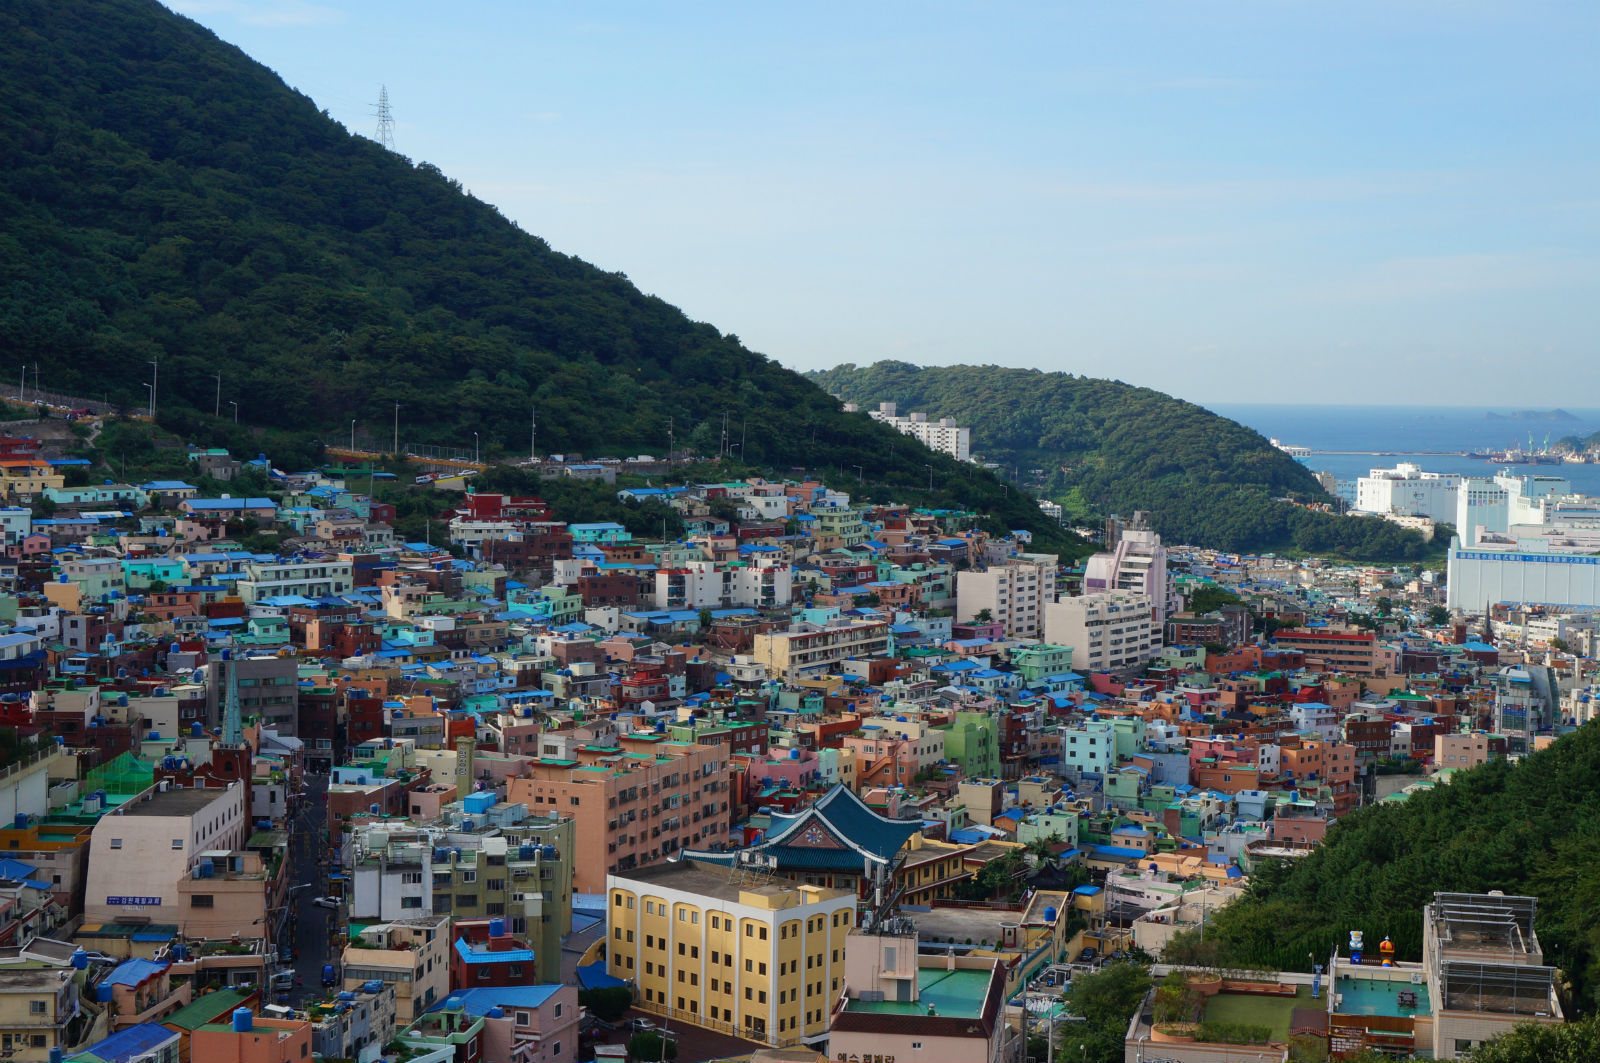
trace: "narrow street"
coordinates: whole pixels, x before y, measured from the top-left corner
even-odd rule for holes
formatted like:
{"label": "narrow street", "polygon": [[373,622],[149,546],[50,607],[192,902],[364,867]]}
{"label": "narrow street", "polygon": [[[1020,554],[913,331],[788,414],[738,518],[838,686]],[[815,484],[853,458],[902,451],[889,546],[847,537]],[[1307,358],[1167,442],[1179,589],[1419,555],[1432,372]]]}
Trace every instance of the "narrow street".
{"label": "narrow street", "polygon": [[289,1003],[298,1006],[322,993],[321,976],[323,964],[329,962],[330,924],[337,914],[313,904],[315,898],[326,894],[330,855],[326,842],[326,790],[329,776],[307,772],[303,776],[306,794],[302,799],[290,825],[290,885],[310,883],[309,887],[294,891],[289,923],[281,943],[291,944],[297,950],[293,964],[300,981],[288,994]]}

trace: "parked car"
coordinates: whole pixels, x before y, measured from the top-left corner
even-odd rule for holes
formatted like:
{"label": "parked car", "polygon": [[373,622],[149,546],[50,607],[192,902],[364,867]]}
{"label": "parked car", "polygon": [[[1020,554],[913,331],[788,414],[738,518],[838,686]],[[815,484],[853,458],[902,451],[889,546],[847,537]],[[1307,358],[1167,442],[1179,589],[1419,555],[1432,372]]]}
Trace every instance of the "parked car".
{"label": "parked car", "polygon": [[340,902],[334,898],[323,896],[315,897],[312,902],[315,906],[331,910],[336,910],[340,907]]}
{"label": "parked car", "polygon": [[656,1027],[652,1020],[645,1018],[634,1018],[629,1021],[628,1028],[633,1031],[637,1032],[646,1031],[654,1031]]}
{"label": "parked car", "polygon": [[1081,952],[1079,958],[1079,963],[1093,963],[1099,954],[1095,947],[1086,947]]}

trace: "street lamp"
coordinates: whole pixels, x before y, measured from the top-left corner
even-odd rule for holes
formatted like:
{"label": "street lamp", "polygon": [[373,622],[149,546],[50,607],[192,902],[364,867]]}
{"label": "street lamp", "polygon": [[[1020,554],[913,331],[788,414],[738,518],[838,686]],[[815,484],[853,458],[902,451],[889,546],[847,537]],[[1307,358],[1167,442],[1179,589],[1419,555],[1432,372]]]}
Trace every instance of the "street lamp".
{"label": "street lamp", "polygon": [[232,407],[233,421],[236,425],[238,422],[238,413],[239,405],[237,401],[230,400],[230,406]]}
{"label": "street lamp", "polygon": [[353,418],[350,423],[350,448],[353,452],[355,448],[354,437],[355,427],[358,420]]}
{"label": "street lamp", "polygon": [[858,472],[858,480],[864,483],[864,475],[862,466],[858,464],[852,466]]}
{"label": "street lamp", "polygon": [[397,455],[401,452],[398,445],[398,414],[402,404],[397,401],[394,405],[394,430],[393,453]]}
{"label": "street lamp", "polygon": [[154,416],[155,396],[154,386],[151,382],[145,382],[143,386],[147,389],[147,417],[153,421]]}
{"label": "street lamp", "polygon": [[924,463],[924,467],[928,470],[928,490],[930,494],[933,489],[933,469],[931,465],[932,464]]}
{"label": "street lamp", "polygon": [[[152,420],[154,416],[159,378],[159,359],[153,359],[148,362],[153,366],[152,381],[150,385],[150,413]],[[37,389],[37,369],[36,371],[36,391]]]}
{"label": "street lamp", "polygon": [[474,463],[479,464],[479,433],[474,430]]}

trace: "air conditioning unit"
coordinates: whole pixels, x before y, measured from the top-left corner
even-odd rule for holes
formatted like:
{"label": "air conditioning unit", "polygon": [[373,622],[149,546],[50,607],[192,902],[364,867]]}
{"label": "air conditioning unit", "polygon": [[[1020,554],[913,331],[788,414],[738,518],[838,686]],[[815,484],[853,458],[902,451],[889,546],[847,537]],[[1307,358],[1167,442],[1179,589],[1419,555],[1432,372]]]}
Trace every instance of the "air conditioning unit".
{"label": "air conditioning unit", "polygon": [[1424,975],[1420,972],[1413,972],[1410,976],[1410,983],[1414,985],[1422,985],[1424,982]]}

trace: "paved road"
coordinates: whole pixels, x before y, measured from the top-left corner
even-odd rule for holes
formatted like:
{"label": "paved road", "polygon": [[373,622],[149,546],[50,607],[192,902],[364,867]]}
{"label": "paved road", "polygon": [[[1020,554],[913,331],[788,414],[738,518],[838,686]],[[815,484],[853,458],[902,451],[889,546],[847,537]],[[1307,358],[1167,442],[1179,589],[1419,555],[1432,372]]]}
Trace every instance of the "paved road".
{"label": "paved road", "polygon": [[335,914],[313,904],[315,897],[325,895],[330,852],[326,844],[326,790],[329,776],[306,772],[303,776],[306,791],[290,825],[290,885],[310,884],[307,888],[296,890],[291,899],[292,909],[282,942],[291,943],[297,952],[293,965],[301,983],[289,993],[289,1000],[295,1007],[322,993],[321,980],[322,966],[329,961],[330,930]]}

